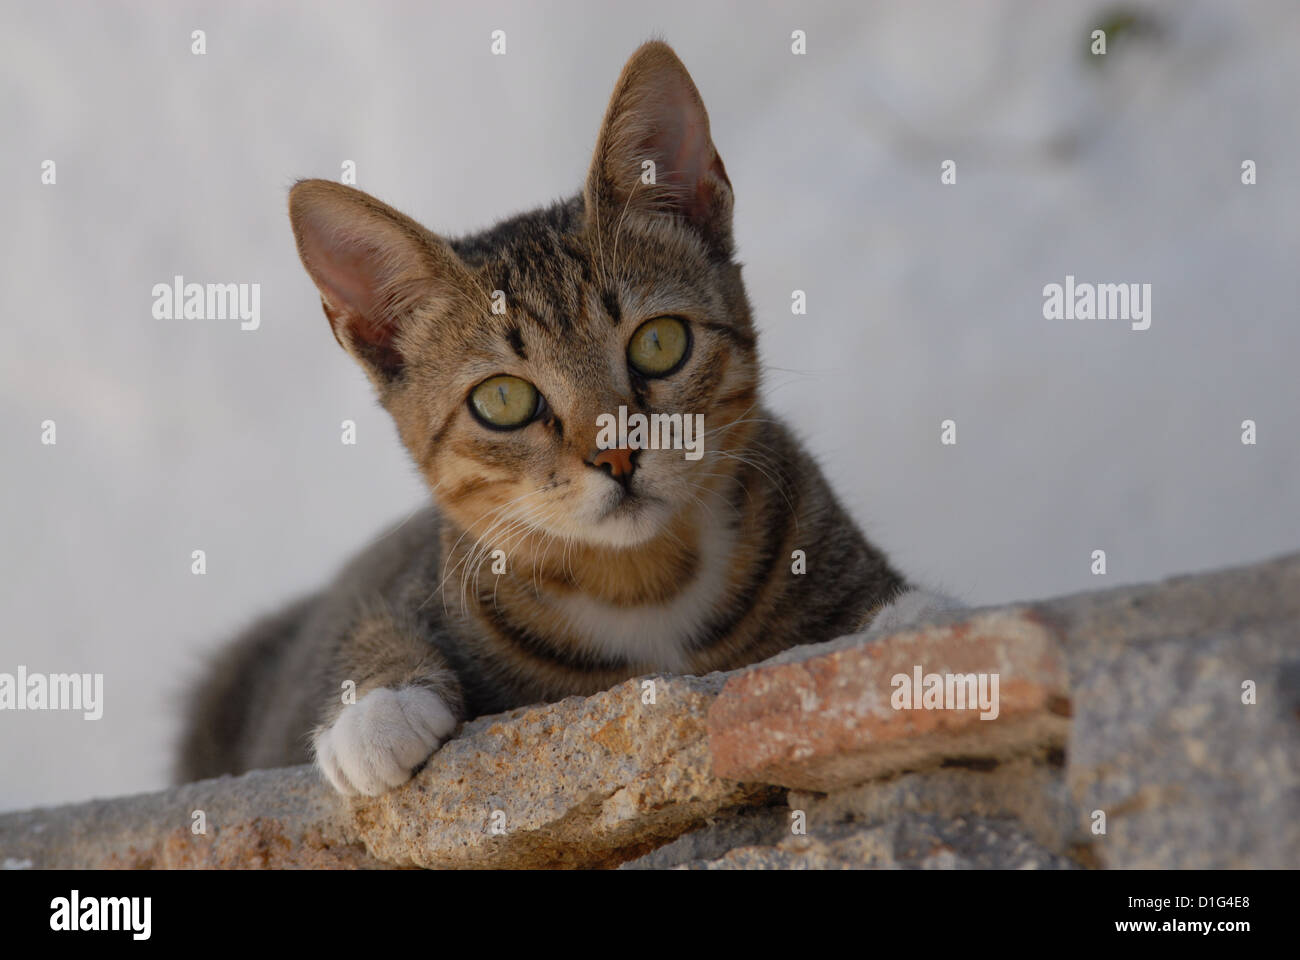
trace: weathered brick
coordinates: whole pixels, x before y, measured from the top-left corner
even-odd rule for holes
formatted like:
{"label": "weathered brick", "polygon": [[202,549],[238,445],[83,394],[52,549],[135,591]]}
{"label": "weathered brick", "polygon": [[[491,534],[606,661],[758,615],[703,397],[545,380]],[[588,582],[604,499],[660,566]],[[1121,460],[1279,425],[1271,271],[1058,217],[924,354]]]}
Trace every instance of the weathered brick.
{"label": "weathered brick", "polygon": [[[976,614],[958,623],[904,631],[868,644],[844,641],[808,648],[730,677],[709,713],[709,735],[715,775],[736,780],[759,781],[822,792],[899,772],[958,762],[978,762],[1064,745],[1068,732],[1069,699],[1066,666],[1051,629],[1028,610],[1015,608]],[[998,716],[983,720],[979,710],[897,709],[890,703],[896,674],[912,678],[918,665],[924,674],[995,674],[998,678]]]}

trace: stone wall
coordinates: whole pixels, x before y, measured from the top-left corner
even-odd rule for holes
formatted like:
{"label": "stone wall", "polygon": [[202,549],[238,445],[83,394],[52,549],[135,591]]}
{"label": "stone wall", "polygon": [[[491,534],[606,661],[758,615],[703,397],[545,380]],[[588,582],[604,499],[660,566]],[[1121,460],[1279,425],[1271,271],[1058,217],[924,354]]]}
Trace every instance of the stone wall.
{"label": "stone wall", "polygon": [[[797,649],[745,670],[702,677],[641,677],[602,693],[472,721],[405,787],[375,799],[343,801],[307,767],[252,772],[144,795],[0,815],[0,864],[9,867],[271,867],[369,868],[596,867],[655,868],[1019,867],[1062,868],[1300,867],[1300,554],[1255,566],[1031,604],[965,612],[866,646],[857,637]],[[918,666],[921,675],[997,675],[997,710],[895,708]]]}

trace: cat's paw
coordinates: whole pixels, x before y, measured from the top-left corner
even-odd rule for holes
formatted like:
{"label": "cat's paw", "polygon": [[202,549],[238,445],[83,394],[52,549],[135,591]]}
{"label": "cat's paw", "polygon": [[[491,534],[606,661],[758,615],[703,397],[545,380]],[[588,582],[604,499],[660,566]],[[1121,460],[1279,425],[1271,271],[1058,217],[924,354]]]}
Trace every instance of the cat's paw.
{"label": "cat's paw", "polygon": [[911,626],[927,621],[936,615],[963,608],[964,604],[948,595],[921,589],[910,589],[900,595],[876,614],[862,635],[869,640],[875,640]]}
{"label": "cat's paw", "polygon": [[317,733],[314,744],[316,763],[335,789],[342,794],[378,795],[409,780],[415,768],[428,758],[453,731],[457,723],[455,717],[441,697],[423,686],[408,686],[400,689],[380,688],[370,691],[354,704],[345,706],[333,724]]}

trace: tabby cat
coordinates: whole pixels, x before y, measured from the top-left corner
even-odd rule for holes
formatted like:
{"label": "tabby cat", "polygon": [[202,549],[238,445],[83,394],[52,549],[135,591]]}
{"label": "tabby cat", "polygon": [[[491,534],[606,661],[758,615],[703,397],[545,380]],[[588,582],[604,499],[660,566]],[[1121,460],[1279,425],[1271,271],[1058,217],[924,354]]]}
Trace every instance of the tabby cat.
{"label": "tabby cat", "polygon": [[[316,286],[336,340],[362,365],[432,492],[434,504],[396,527],[350,564],[332,585],[259,623],[218,658],[195,693],[177,772],[182,781],[313,759],[340,793],[377,794],[405,782],[465,719],[518,706],[596,692],[640,674],[724,671],[870,626],[877,632],[919,618],[947,601],[911,588],[857,529],[806,452],[761,403],[755,331],[732,239],[733,193],[694,82],[668,45],[651,41],[635,52],[615,85],[582,194],[469,237],[447,240],[361,191],[321,179],[298,182],[289,195],[289,212],[301,260]],[[629,412],[704,415],[703,457],[645,444],[598,445],[598,417]]]}

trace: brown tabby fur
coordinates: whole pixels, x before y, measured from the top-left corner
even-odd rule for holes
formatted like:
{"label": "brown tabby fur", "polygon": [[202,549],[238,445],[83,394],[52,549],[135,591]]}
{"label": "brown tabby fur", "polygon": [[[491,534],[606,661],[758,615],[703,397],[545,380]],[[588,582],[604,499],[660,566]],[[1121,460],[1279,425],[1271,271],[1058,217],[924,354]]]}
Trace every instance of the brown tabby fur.
{"label": "brown tabby fur", "polygon": [[[196,693],[177,768],[182,781],[310,759],[310,734],[339,714],[341,683],[354,680],[358,699],[374,688],[421,684],[438,691],[459,719],[603,689],[641,673],[722,671],[763,659],[795,644],[821,642],[857,630],[904,588],[904,581],[855,528],[809,456],[761,404],[755,332],[731,236],[732,192],[696,88],[670,47],[650,42],[635,52],[615,86],[583,194],[469,237],[447,241],[361,191],[326,181],[302,181],[290,193],[290,212],[304,265],[317,282],[336,338],[364,367],[433,494],[435,504],[383,536],[323,591],[256,625],[213,663]],[[636,470],[659,526],[634,513],[610,535],[590,513],[618,485],[593,464],[597,416],[622,404],[632,411],[703,412],[707,431],[703,460],[688,462],[678,450],[639,450]],[[466,399],[476,384],[501,372],[530,380],[546,399],[545,415],[518,431],[488,430],[471,415]],[[642,322],[663,314],[685,319],[694,338],[684,369],[666,378],[640,378],[624,359],[628,339]],[[621,642],[574,623],[575,608],[629,625]],[[706,599],[680,615],[661,613],[699,583],[712,583]],[[645,158],[656,160],[656,184],[640,182]],[[807,574],[791,572],[796,549],[807,553]],[[506,573],[492,573],[492,549],[508,557]],[[507,310],[492,312],[492,291],[503,291]]]}

